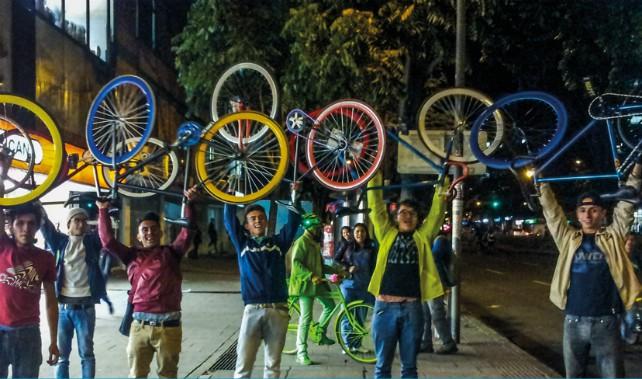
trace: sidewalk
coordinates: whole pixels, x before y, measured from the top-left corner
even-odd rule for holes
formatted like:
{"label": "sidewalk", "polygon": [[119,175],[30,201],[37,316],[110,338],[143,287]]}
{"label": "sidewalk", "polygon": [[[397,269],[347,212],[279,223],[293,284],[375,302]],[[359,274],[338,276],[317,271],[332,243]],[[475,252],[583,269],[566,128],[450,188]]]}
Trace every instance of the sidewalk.
{"label": "sidewalk", "polygon": [[[232,376],[235,358],[234,348],[238,334],[243,307],[239,290],[238,273],[235,260],[202,258],[196,260],[185,259],[183,266],[183,336],[181,360],[179,366],[179,377],[219,378]],[[461,321],[461,341],[458,354],[447,356],[424,354],[419,355],[419,373],[421,377],[558,377],[559,374],[548,368],[473,317],[463,314]],[[124,276],[110,280],[109,293],[116,309],[115,315],[108,315],[106,304],[97,306],[97,317],[95,337],[95,352],[97,364],[96,378],[108,378],[128,377],[128,367],[126,351],[127,338],[118,334],[117,329],[124,309],[128,284]],[[297,378],[309,377],[348,378],[372,377],[374,366],[360,364],[343,355],[338,345],[320,347],[310,344],[310,358],[319,363],[312,366],[300,366],[294,362],[294,356],[283,355],[282,368],[282,377]],[[74,339],[70,371],[72,377],[80,376],[80,364]],[[260,348],[253,376],[262,377],[263,352]],[[40,374],[43,378],[55,376],[55,370],[43,364]],[[43,327],[43,356],[48,346],[48,332]],[[393,369],[393,376],[399,376],[398,356]],[[156,363],[152,363],[151,377],[155,376]]]}

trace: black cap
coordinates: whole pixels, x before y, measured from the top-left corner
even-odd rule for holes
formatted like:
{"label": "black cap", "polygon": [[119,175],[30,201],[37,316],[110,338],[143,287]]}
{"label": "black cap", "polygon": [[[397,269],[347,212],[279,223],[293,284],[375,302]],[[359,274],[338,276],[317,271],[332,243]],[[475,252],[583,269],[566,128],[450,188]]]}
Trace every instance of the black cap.
{"label": "black cap", "polygon": [[138,220],[138,225],[144,221],[153,221],[160,224],[160,218],[158,214],[154,212],[148,212],[144,214],[143,217]]}
{"label": "black cap", "polygon": [[577,197],[576,208],[582,206],[599,206],[606,209],[606,203],[597,192],[593,191],[589,191],[584,193]]}

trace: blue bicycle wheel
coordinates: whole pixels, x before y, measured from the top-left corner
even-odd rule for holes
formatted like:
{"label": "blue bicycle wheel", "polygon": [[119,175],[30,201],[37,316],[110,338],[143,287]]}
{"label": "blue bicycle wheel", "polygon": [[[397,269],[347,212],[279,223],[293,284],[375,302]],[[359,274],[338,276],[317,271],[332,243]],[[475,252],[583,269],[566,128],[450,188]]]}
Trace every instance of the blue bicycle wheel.
{"label": "blue bicycle wheel", "polygon": [[[471,131],[471,151],[479,161],[489,167],[497,169],[520,168],[542,158],[555,149],[561,142],[566,130],[568,118],[565,107],[557,98],[544,92],[526,91],[504,97],[485,110],[476,120]],[[492,143],[497,135],[501,135],[501,145],[490,154],[486,154],[487,144]],[[503,123],[497,123],[498,118]]]}
{"label": "blue bicycle wheel", "polygon": [[[101,89],[91,105],[86,124],[86,139],[88,148],[92,154],[102,164],[123,163],[135,156],[144,146],[151,134],[154,126],[156,106],[154,95],[148,83],[139,77],[131,75],[123,75],[112,80]],[[137,144],[133,145],[125,142],[134,138],[139,138]]]}

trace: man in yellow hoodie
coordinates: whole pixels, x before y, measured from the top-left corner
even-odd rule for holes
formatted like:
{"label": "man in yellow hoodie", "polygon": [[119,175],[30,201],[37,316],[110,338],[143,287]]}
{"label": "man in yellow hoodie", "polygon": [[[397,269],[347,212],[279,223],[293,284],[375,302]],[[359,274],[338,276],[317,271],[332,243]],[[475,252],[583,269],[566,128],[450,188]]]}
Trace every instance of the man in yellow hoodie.
{"label": "man in yellow hoodie", "polygon": [[[370,217],[380,247],[374,271],[368,289],[376,298],[372,329],[377,359],[375,370],[375,378],[390,378],[392,364],[397,343],[399,347],[401,363],[401,376],[405,378],[417,377],[417,355],[419,351],[423,324],[422,303],[443,295],[444,291],[431,253],[431,243],[438,232],[442,223],[446,197],[441,186],[436,186],[429,214],[422,224],[419,219],[419,204],[412,200],[401,201],[395,216],[396,225],[390,221],[381,189],[371,190],[368,194],[368,204],[371,209]],[[368,184],[368,188],[381,186],[382,176],[379,171]]]}

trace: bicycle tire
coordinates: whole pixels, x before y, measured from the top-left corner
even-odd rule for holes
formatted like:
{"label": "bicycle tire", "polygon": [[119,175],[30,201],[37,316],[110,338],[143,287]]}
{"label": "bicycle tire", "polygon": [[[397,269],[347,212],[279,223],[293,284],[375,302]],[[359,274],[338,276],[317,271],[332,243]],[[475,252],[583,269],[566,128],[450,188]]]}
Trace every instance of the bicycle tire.
{"label": "bicycle tire", "polygon": [[[552,152],[561,142],[567,127],[568,116],[564,105],[555,97],[547,93],[535,91],[525,91],[506,96],[496,102],[482,113],[475,122],[471,131],[471,150],[479,161],[489,167],[497,169],[518,169],[530,164]],[[502,142],[498,148],[491,154],[487,154],[479,147],[486,144],[486,140],[489,135],[493,138],[495,131],[494,112],[501,112],[503,121]]]}
{"label": "bicycle tire", "polygon": [[300,311],[298,301],[299,300],[295,298],[288,301],[289,316],[289,320],[284,347],[282,353],[289,355],[293,355],[297,353],[297,345],[296,345],[298,330],[298,323],[300,315]]}
{"label": "bicycle tire", "polygon": [[[374,314],[374,306],[364,303],[350,303],[340,312],[335,322],[335,331],[338,343],[346,354],[352,359],[361,363],[374,364],[376,361],[374,342],[371,332],[372,318]],[[355,324],[350,320],[357,322],[354,315],[359,311],[364,312],[366,316],[364,320],[361,324]],[[341,324],[344,319],[350,324],[350,330],[345,337]],[[352,344],[357,344],[365,351],[361,352],[352,349]],[[346,313],[352,312],[350,318]],[[344,339],[344,337],[348,339],[348,343]]]}
{"label": "bicycle tire", "polygon": [[[12,162],[12,169],[23,170],[27,179],[15,181],[16,186],[14,190],[0,198],[0,207],[12,207],[36,200],[45,194],[57,181],[58,176],[61,170],[65,154],[63,142],[58,128],[52,117],[42,106],[35,102],[20,96],[8,94],[0,94],[0,122],[2,130],[8,131],[20,128],[19,132],[9,132],[23,141],[13,139],[15,149],[11,148],[9,138],[3,138],[7,143],[8,148],[14,152],[14,158]],[[24,154],[23,159],[17,158],[20,154]],[[31,183],[25,182],[31,178]],[[10,197],[6,197],[9,193]]]}
{"label": "bicycle tire", "polygon": [[[245,111],[227,115],[206,129],[195,151],[195,163],[198,177],[206,191],[215,198],[224,202],[234,204],[242,204],[256,201],[270,194],[280,183],[286,173],[288,162],[288,143],[284,131],[275,121],[260,113],[251,111]],[[251,135],[247,137],[240,137],[245,134],[242,129],[255,131],[264,126],[268,132],[264,133],[261,139],[253,139]],[[238,142],[233,142],[221,135],[220,131],[224,128],[230,130],[234,127],[238,128],[239,132],[235,138]]]}
{"label": "bicycle tire", "polygon": [[[86,123],[86,138],[88,149],[101,164],[112,164],[115,159],[115,164],[120,164],[130,159],[140,151],[152,133],[155,120],[156,104],[155,97],[148,83],[141,78],[133,75],[122,75],[113,79],[102,88],[93,101],[89,111]],[[139,136],[139,143],[127,151],[125,141]],[[112,127],[116,130],[115,144],[112,144]],[[117,146],[122,146],[125,150],[119,151]]]}
{"label": "bicycle tire", "polygon": [[[169,150],[121,179],[123,183],[157,190],[166,190],[174,181],[178,175],[179,167],[179,159],[174,151]],[[138,162],[143,161],[160,149],[166,149],[165,143],[155,138],[149,138],[141,150],[132,158],[119,167],[119,170],[124,170],[135,167]],[[117,189],[120,194],[128,197],[141,198],[150,197],[156,195],[156,193],[147,191],[141,188],[140,190],[128,189],[118,187]],[[105,182],[113,189],[113,172],[110,166],[104,165],[102,172]],[[135,145],[138,143],[138,137],[125,141],[126,144]]]}
{"label": "bicycle tire", "polygon": [[[634,115],[636,116],[624,117],[616,119],[617,131],[620,138],[627,147],[631,149],[635,148],[642,139],[642,116],[638,115]],[[642,113],[642,104],[625,104],[621,105],[627,108],[627,112],[631,108],[638,109]]]}
{"label": "bicycle tire", "polygon": [[[249,110],[258,112],[268,115],[271,119],[276,119],[279,107],[279,92],[275,79],[268,69],[258,64],[250,62],[243,62],[234,65],[227,69],[218,80],[213,91],[211,102],[211,116],[214,123],[226,115],[235,112],[230,103],[239,98],[245,106],[241,111]],[[231,142],[236,142],[234,134],[222,129],[221,134]],[[252,138],[259,139],[267,130],[262,129],[253,134]]]}
{"label": "bicycle tire", "polygon": [[306,155],[308,166],[312,168],[312,174],[321,184],[330,189],[337,191],[349,191],[361,187],[375,174],[381,163],[385,154],[386,134],[382,123],[378,115],[366,104],[357,100],[341,100],[328,106],[320,113],[314,126],[310,131],[306,145]]}
{"label": "bicycle tire", "polygon": [[[469,133],[475,119],[488,107],[492,104],[492,100],[484,94],[475,90],[467,88],[451,88],[437,92],[422,104],[418,113],[418,133],[425,146],[434,154],[445,160],[447,153],[445,149],[447,143],[446,138],[463,128],[464,137]],[[491,144],[484,149],[486,155],[491,154],[500,145],[503,128],[503,124],[500,112],[493,113],[496,120],[498,132]],[[449,155],[448,160],[467,163],[477,162],[475,156],[470,152],[465,151],[469,138],[464,138],[464,151],[462,156]]]}

